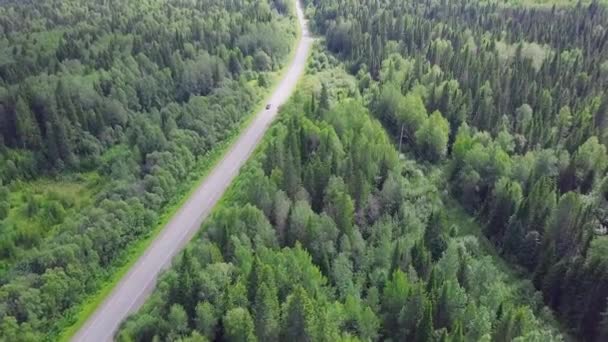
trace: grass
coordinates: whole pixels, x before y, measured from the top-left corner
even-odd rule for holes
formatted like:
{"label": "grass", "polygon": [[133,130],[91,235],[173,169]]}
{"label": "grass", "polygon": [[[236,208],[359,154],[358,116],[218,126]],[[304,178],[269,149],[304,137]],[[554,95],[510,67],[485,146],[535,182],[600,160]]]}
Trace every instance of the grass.
{"label": "grass", "polygon": [[9,202],[10,206],[8,217],[2,221],[2,229],[0,229],[0,279],[4,276],[5,272],[12,267],[15,261],[20,259],[25,252],[38,246],[44,239],[57,233],[65,219],[91,205],[94,194],[98,192],[100,187],[100,176],[95,172],[79,174],[72,174],[58,179],[44,178],[26,182],[16,182],[10,186]]}
{"label": "grass", "polygon": [[175,196],[173,201],[168,204],[159,218],[157,225],[142,238],[129,247],[117,263],[117,265],[96,293],[90,296],[80,305],[74,308],[74,314],[63,320],[65,328],[59,334],[58,341],[69,341],[102,303],[129,270],[143,254],[173,216],[205,179],[209,173],[219,162],[234,143],[240,134],[251,122],[255,118],[255,114],[263,110],[268,100],[277,88],[282,77],[287,70],[295,56],[296,49],[301,39],[301,31],[298,27],[294,47],[286,59],[290,62],[279,71],[272,74],[270,82],[272,86],[267,89],[265,95],[246,117],[238,127],[231,132],[228,138],[216,146],[199,160],[202,160],[193,172],[190,181],[183,183],[180,196]]}
{"label": "grass", "polygon": [[494,263],[501,272],[507,275],[509,280],[516,282],[526,279],[525,271],[516,268],[501,257],[491,241],[483,234],[481,225],[470,215],[464,209],[455,199],[444,200],[446,212],[449,222],[458,226],[458,236],[465,236],[470,235],[476,237],[482,252],[492,258]]}

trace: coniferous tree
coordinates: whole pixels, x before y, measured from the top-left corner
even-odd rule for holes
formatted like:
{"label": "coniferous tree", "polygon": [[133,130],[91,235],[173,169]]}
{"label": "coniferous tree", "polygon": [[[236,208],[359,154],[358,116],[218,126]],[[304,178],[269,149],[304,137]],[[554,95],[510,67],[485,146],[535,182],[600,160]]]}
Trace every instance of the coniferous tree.
{"label": "coniferous tree", "polygon": [[316,337],[316,320],[313,306],[305,290],[297,286],[292,295],[288,297],[283,309],[280,337],[280,340],[291,341],[298,341],[307,342],[314,341]]}
{"label": "coniferous tree", "polygon": [[424,314],[417,326],[416,331],[415,337],[415,341],[420,342],[428,342],[433,340],[433,319],[432,306],[427,303],[424,309]]}
{"label": "coniferous tree", "polygon": [[278,341],[279,335],[279,319],[280,313],[276,290],[266,283],[262,283],[258,288],[255,298],[253,311],[256,335],[259,341]]}

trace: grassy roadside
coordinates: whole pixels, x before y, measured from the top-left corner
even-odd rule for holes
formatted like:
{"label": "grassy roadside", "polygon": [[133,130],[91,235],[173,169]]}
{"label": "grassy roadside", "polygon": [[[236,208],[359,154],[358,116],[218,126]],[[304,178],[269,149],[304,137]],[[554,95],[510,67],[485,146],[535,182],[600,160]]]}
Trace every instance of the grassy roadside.
{"label": "grassy roadside", "polygon": [[[98,291],[90,296],[80,305],[75,308],[73,314],[64,319],[67,327],[58,334],[57,341],[69,341],[78,331],[101,304],[114,288],[143,254],[175,214],[183,205],[206,178],[210,171],[221,161],[223,157],[230,149],[245,128],[249,126],[258,113],[263,110],[268,100],[276,90],[281,80],[294,59],[299,44],[301,40],[301,29],[298,24],[295,41],[292,50],[286,59],[287,63],[277,72],[272,75],[271,84],[258,103],[237,127],[229,135],[225,140],[217,145],[204,156],[200,160],[188,181],[184,182],[178,192],[182,195],[177,195],[167,205],[159,217],[157,225],[151,230],[143,238],[132,244],[120,259],[110,273],[111,274]],[[68,326],[69,321],[74,322]]]}

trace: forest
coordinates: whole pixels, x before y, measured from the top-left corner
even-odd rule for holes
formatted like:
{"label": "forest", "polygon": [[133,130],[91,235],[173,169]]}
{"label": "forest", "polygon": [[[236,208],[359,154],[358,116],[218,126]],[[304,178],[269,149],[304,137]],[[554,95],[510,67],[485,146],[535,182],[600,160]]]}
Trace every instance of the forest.
{"label": "forest", "polygon": [[565,6],[534,6],[534,0],[520,6],[465,0],[432,2],[426,1],[371,1],[311,0],[308,12],[315,30],[326,37],[326,46],[356,78],[366,106],[388,131],[406,156],[443,170],[449,196],[459,202],[483,227],[483,233],[501,256],[530,278],[565,330],[578,339],[589,341],[608,340],[608,262],[607,211],[608,189],[606,145],[608,141],[608,13],[605,5],[596,1]]}
{"label": "forest", "polygon": [[608,139],[608,13],[604,4],[596,1],[567,4],[529,1],[519,2],[363,0],[306,0],[307,12],[313,29],[324,41],[310,59],[307,77],[260,148],[199,234],[162,278],[149,302],[123,325],[118,341],[178,340],[183,341],[352,341],[363,340],[422,341],[604,341],[608,339],[608,187],[606,146]]}
{"label": "forest", "polygon": [[356,78],[347,75],[337,60],[320,49],[311,58],[308,75],[267,136],[255,156],[246,166],[196,238],[161,279],[154,294],[137,314],[126,321],[117,337],[118,341],[356,341],[380,340],[410,341],[561,341],[562,337],[552,316],[530,282],[514,282],[474,235],[468,233],[468,220],[462,220],[463,214],[448,212],[442,189],[441,172],[411,159],[401,159],[393,140],[363,105]]}
{"label": "forest", "polygon": [[[125,321],[114,339],[120,341],[532,341],[608,341],[608,9],[605,1],[531,0],[303,0],[310,27],[319,39],[297,91],[198,234],[161,277],[154,292],[140,310]],[[297,35],[292,0],[175,0],[123,1],[51,0],[43,2],[2,1],[0,16],[0,341],[52,341],[77,318],[79,306],[114,273],[129,247],[145,237],[206,162],[234,134],[265,93],[284,62]]]}
{"label": "forest", "polygon": [[234,136],[268,91],[290,53],[297,34],[293,2],[286,0],[200,0],[196,1],[166,0],[135,1],[50,0],[46,1],[2,1],[0,5],[0,341],[34,341],[53,340],[78,318],[80,305],[106,282],[126,260],[130,247],[147,236],[159,222],[165,209],[179,200],[210,162],[209,158]]}

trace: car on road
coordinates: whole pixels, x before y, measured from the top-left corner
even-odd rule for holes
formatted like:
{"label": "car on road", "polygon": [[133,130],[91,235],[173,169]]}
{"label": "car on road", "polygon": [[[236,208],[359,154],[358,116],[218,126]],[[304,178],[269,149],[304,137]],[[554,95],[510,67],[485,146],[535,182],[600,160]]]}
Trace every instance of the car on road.
{"label": "car on road", "polygon": [[266,106],[266,110],[269,110],[271,108],[271,104],[267,104]]}

